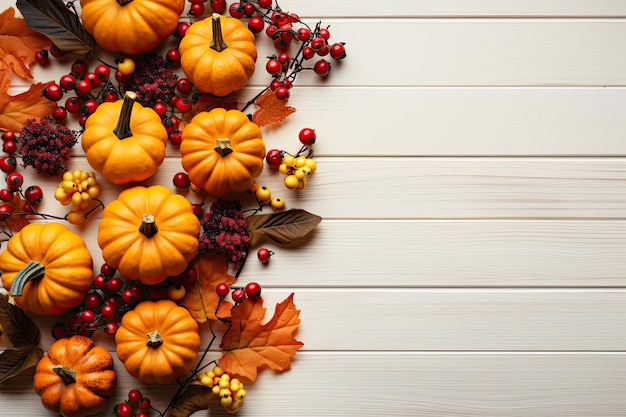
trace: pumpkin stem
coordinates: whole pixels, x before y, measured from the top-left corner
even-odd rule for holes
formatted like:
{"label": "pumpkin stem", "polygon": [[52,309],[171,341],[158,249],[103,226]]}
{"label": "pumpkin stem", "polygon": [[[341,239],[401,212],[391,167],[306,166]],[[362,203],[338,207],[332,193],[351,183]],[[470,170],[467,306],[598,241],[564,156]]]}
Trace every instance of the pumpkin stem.
{"label": "pumpkin stem", "polygon": [[163,339],[158,330],[153,331],[147,334],[148,340],[146,344],[146,345],[150,347],[155,348],[159,347],[163,342]]}
{"label": "pumpkin stem", "polygon": [[220,52],[227,48],[228,46],[223,37],[222,29],[221,24],[220,18],[220,14],[216,13],[212,13],[212,35],[213,33],[212,39],[209,45],[211,48],[218,52]]}
{"label": "pumpkin stem", "polygon": [[20,296],[23,294],[23,290],[26,284],[32,280],[40,278],[44,276],[45,269],[44,265],[39,262],[31,260],[17,273],[12,283],[11,287],[9,291],[12,296]]}
{"label": "pumpkin stem", "polygon": [[117,0],[118,4],[121,4],[119,5],[123,6],[127,4],[132,2],[134,0]]}
{"label": "pumpkin stem", "polygon": [[137,97],[136,93],[128,90],[125,94],[122,106],[116,127],[114,128],[113,133],[121,140],[132,136],[132,132],[130,128],[130,123],[133,105]]}
{"label": "pumpkin stem", "polygon": [[219,153],[222,157],[234,151],[233,150],[231,146],[230,139],[231,138],[217,138],[216,140],[216,144],[214,148],[215,151]]}
{"label": "pumpkin stem", "polygon": [[142,222],[138,230],[147,237],[149,238],[153,236],[157,233],[158,229],[155,220],[154,216],[150,214],[144,214],[142,217]]}
{"label": "pumpkin stem", "polygon": [[52,371],[59,376],[66,385],[68,385],[76,382],[76,371],[66,367],[60,365],[52,366]]}

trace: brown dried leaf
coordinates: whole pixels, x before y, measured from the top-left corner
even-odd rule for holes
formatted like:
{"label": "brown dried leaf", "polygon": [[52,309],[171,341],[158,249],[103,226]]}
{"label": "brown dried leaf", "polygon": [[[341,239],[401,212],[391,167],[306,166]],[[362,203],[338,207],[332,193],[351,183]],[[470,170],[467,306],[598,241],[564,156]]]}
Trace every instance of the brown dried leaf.
{"label": "brown dried leaf", "polygon": [[252,122],[256,123],[259,126],[265,126],[282,122],[291,114],[295,112],[295,108],[287,105],[288,100],[281,100],[277,98],[275,92],[269,89],[264,93],[258,97],[255,103],[259,109],[252,114]]}
{"label": "brown dried leaf", "polygon": [[253,215],[246,218],[247,227],[250,237],[250,246],[253,246],[263,238],[266,237],[280,244],[288,244],[292,242],[303,238],[309,233],[321,222],[322,218],[318,216],[301,209],[292,209],[287,211],[264,214]]}
{"label": "brown dried leaf", "polygon": [[212,395],[211,388],[203,385],[190,384],[181,395],[177,396],[171,408],[165,417],[188,417],[197,411],[208,409]]}
{"label": "brown dried leaf", "polygon": [[[12,215],[6,218],[6,222],[10,230],[14,233],[18,232],[27,225],[31,223],[25,215]],[[25,200],[23,200],[19,194],[20,193],[16,193],[13,199],[5,204],[12,208],[12,213],[20,213],[24,212],[24,208],[26,204]]]}
{"label": "brown dried leaf", "polygon": [[32,345],[14,350],[6,350],[0,354],[0,384],[14,377],[35,367],[39,361],[43,356],[42,350],[35,346]]}

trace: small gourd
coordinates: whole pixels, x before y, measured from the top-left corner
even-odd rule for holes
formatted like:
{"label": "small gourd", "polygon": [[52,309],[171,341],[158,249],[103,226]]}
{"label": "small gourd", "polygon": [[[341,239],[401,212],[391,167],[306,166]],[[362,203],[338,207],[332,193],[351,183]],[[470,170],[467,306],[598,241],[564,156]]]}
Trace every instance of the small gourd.
{"label": "small gourd", "polygon": [[121,326],[115,334],[116,352],[129,374],[136,377],[145,384],[169,384],[189,372],[198,359],[198,354],[201,343],[198,324],[193,318],[187,309],[170,300],[160,300],[155,302],[149,301],[143,301],[123,316]]}
{"label": "small gourd", "polygon": [[254,72],[257,55],[254,34],[238,19],[213,13],[212,17],[193,23],[187,30],[179,46],[181,57],[181,66],[184,72],[198,90],[217,96],[225,96],[244,87]]}
{"label": "small gourd", "polygon": [[188,173],[190,181],[210,194],[218,196],[246,191],[255,182],[255,178],[261,174],[264,164],[265,146],[259,126],[249,121],[248,117],[242,112],[238,110],[226,110],[222,108],[216,108],[210,111],[197,114],[184,129],[180,149],[183,167]]}
{"label": "small gourd", "polygon": [[80,304],[91,285],[93,278],[93,263],[92,258],[81,236],[59,223],[30,223],[9,239],[6,249],[0,254],[0,267],[2,283],[4,287],[14,298],[17,305],[26,311],[41,315],[59,314]]}
{"label": "small gourd", "polygon": [[41,397],[41,401],[45,408],[65,417],[83,417],[97,414],[105,409],[109,398],[114,394],[117,381],[117,377],[112,356],[106,348],[96,345],[90,337],[77,335],[69,338],[59,339],[50,346],[46,355],[37,364],[33,380],[35,392]]}

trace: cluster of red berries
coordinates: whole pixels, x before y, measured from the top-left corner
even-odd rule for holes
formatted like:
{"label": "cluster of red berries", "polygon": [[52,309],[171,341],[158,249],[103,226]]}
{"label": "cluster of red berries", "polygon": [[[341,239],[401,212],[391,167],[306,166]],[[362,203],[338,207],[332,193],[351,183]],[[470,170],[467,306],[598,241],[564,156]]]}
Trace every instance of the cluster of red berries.
{"label": "cluster of red berries", "polygon": [[56,323],[52,329],[52,335],[57,339],[68,337],[76,334],[91,336],[96,330],[103,330],[105,334],[113,335],[117,332],[123,315],[142,301],[147,300],[155,301],[162,299],[180,300],[186,295],[186,289],[183,283],[193,283],[197,278],[197,273],[195,269],[190,267],[179,276],[167,278],[164,282],[154,285],[145,285],[137,281],[125,280],[116,275],[117,270],[106,263],[101,266],[100,273],[94,277],[92,285],[80,304],[70,311],[70,324]]}
{"label": "cluster of red berries", "polygon": [[150,417],[149,411],[151,408],[151,402],[149,398],[143,396],[141,392],[135,388],[129,391],[127,400],[114,406],[114,416],[119,417]]}
{"label": "cluster of red berries", "polygon": [[310,128],[303,128],[299,133],[299,140],[303,145],[299,151],[295,154],[291,154],[284,150],[274,149],[269,150],[266,154],[266,162],[272,167],[277,168],[280,173],[285,175],[284,180],[284,185],[290,189],[301,190],[306,187],[307,179],[317,170],[317,163],[313,158],[312,145],[316,142],[317,138],[315,130]]}
{"label": "cluster of red berries", "polygon": [[43,197],[43,190],[38,185],[32,185],[23,190],[24,178],[22,174],[16,171],[17,167],[17,159],[15,155],[17,151],[17,138],[14,132],[10,131],[4,131],[0,138],[3,144],[2,149],[7,155],[0,157],[0,170],[6,174],[5,180],[6,188],[0,188],[0,220],[4,220],[13,213],[13,206],[9,204],[18,195],[25,200],[25,204],[23,208],[24,212],[29,213],[35,212]]}
{"label": "cluster of red berries", "polygon": [[216,286],[216,292],[220,299],[223,299],[230,294],[233,301],[237,304],[243,303],[246,299],[251,299],[253,300],[258,299],[261,295],[262,289],[260,285],[256,282],[250,282],[244,287],[230,288],[226,283],[221,283]]}

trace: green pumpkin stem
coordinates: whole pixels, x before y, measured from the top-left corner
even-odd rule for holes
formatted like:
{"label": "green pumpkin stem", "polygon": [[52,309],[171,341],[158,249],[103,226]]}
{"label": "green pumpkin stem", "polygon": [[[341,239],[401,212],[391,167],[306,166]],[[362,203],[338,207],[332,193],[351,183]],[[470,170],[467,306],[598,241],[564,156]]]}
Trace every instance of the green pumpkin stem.
{"label": "green pumpkin stem", "polygon": [[142,222],[138,230],[145,236],[149,238],[153,236],[157,233],[158,229],[155,220],[154,216],[150,214],[144,214],[142,217]]}
{"label": "green pumpkin stem", "polygon": [[233,152],[230,141],[230,138],[217,138],[216,140],[216,144],[214,148],[214,150],[220,154],[223,157],[232,152]]}
{"label": "green pumpkin stem", "polygon": [[147,334],[148,340],[146,344],[146,345],[150,347],[155,348],[159,347],[163,342],[163,339],[158,330],[153,331]]}
{"label": "green pumpkin stem", "polygon": [[211,48],[218,52],[220,52],[227,48],[228,46],[223,37],[222,29],[221,24],[220,18],[220,14],[216,13],[212,13],[212,39],[209,45]]}
{"label": "green pumpkin stem", "polygon": [[122,106],[116,127],[114,128],[113,133],[121,140],[132,136],[132,132],[130,128],[130,123],[132,111],[134,103],[137,98],[137,94],[131,91],[127,91],[125,94]]}
{"label": "green pumpkin stem", "polygon": [[45,266],[39,262],[31,260],[17,273],[12,283],[11,287],[9,291],[12,296],[20,296],[23,294],[23,290],[26,284],[31,281],[43,277],[45,272]]}
{"label": "green pumpkin stem", "polygon": [[76,371],[66,367],[60,365],[52,366],[52,371],[60,377],[63,382],[67,385],[71,384],[76,382]]}

